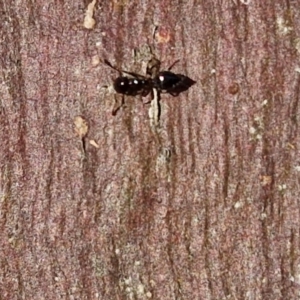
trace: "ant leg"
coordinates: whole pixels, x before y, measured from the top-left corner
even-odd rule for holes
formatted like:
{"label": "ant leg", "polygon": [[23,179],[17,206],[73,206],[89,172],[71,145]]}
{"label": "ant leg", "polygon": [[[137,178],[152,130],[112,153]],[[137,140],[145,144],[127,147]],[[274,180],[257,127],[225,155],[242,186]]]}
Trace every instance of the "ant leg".
{"label": "ant leg", "polygon": [[119,69],[111,64],[108,60],[104,59],[104,63],[110,67],[115,70],[116,70],[121,76],[123,72],[124,73],[132,76],[135,77],[143,79],[145,78],[145,76],[135,73],[126,71],[121,69]]}
{"label": "ant leg", "polygon": [[158,27],[156,24],[153,29],[152,36],[152,40],[155,41],[156,34],[158,29]]}
{"label": "ant leg", "polygon": [[172,68],[173,68],[175,64],[177,64],[180,60],[179,59],[175,61],[168,69],[169,72]]}
{"label": "ant leg", "polygon": [[147,104],[151,103],[151,102],[153,98],[153,93],[151,93],[151,99],[149,100],[148,98],[147,101],[144,101],[142,98],[142,102],[144,105]]}
{"label": "ant leg", "polygon": [[[119,110],[124,104],[124,95],[122,95],[121,102],[122,103],[118,106],[113,108],[112,113],[113,116],[115,116]],[[115,98],[115,100],[117,103],[116,99],[116,95]]]}
{"label": "ant leg", "polygon": [[149,94],[151,90],[151,89],[147,84],[147,87],[146,85],[144,89],[141,93],[141,96],[144,97],[146,97],[148,94],[149,96]]}
{"label": "ant leg", "polygon": [[110,67],[111,68],[117,71],[117,72],[121,74],[122,73],[121,70],[113,66],[108,60],[104,59],[104,63]]}
{"label": "ant leg", "polygon": [[142,98],[141,99],[143,104],[148,104],[152,101],[150,100],[144,101],[143,97],[144,97],[148,96],[150,92],[151,92],[151,98],[153,98],[153,92],[151,88],[151,91],[148,89],[147,89],[141,94]]}
{"label": "ant leg", "polygon": [[147,104],[151,103],[152,100],[148,100],[145,102],[144,100],[143,103],[144,105]]}

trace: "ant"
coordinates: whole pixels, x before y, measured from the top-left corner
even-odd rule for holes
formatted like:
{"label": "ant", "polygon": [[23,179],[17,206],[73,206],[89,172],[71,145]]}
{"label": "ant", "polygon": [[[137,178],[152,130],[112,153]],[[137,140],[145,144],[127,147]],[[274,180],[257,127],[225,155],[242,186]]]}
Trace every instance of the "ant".
{"label": "ant", "polygon": [[[108,60],[104,59],[104,63],[110,67],[118,72],[120,76],[114,80],[113,86],[116,92],[122,95],[122,101],[120,106],[113,110],[112,114],[115,115],[124,103],[124,95],[133,96],[142,95],[140,96],[145,97],[151,92],[152,96],[154,88],[160,96],[160,93],[167,93],[173,96],[177,96],[181,93],[189,89],[192,85],[197,82],[184,75],[180,74],[176,74],[170,71],[173,67],[179,60],[175,61],[168,69],[167,71],[160,71],[161,62],[154,57],[148,62],[146,73],[147,77],[136,73],[130,72],[125,71],[113,66]],[[122,76],[122,72],[131,76],[133,78]]]}

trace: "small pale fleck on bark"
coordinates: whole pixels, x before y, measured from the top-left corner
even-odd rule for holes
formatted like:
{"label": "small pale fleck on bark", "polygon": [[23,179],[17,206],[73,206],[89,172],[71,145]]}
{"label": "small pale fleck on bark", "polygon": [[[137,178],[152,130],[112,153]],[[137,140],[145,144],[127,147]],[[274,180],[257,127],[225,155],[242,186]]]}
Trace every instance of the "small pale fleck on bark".
{"label": "small pale fleck on bark", "polygon": [[88,125],[86,120],[80,116],[76,116],[74,119],[75,128],[75,132],[77,133],[80,138],[84,138],[87,134],[88,130]]}
{"label": "small pale fleck on bark", "polygon": [[94,55],[92,58],[91,62],[93,67],[95,67],[99,65],[100,63],[100,59],[98,55]]}
{"label": "small pale fleck on bark", "polygon": [[88,6],[86,12],[83,24],[84,27],[88,29],[93,29],[96,23],[95,19],[93,17],[94,8],[96,3],[96,0],[93,0]]}
{"label": "small pale fleck on bark", "polygon": [[260,177],[262,186],[267,186],[271,184],[272,182],[272,176],[264,175],[263,175]]}
{"label": "small pale fleck on bark", "polygon": [[95,140],[90,140],[89,143],[96,148],[99,148],[99,146],[96,142]]}
{"label": "small pale fleck on bark", "polygon": [[169,42],[171,38],[170,32],[167,28],[159,27],[161,28],[157,28],[156,32],[154,34],[155,39],[158,43],[165,44]]}

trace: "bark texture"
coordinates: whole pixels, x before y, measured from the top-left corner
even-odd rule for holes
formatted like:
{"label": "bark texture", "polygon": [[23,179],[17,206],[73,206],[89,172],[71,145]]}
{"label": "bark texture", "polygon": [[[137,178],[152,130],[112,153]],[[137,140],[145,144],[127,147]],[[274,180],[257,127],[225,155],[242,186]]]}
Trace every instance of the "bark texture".
{"label": "bark texture", "polygon": [[[300,161],[299,157],[300,25],[299,1],[247,0],[207,1],[203,0],[167,1],[97,1],[94,12],[95,26],[89,31],[82,26],[88,2],[76,1],[16,1],[0,0],[0,51],[0,171],[0,299],[226,299],[260,300],[300,299]],[[160,127],[153,131],[150,126],[147,106],[137,97],[127,97],[125,107],[113,118],[114,94],[104,85],[109,85],[119,74],[97,60],[105,58],[126,70],[143,74],[149,44],[165,68],[180,59],[172,71],[185,74],[198,82],[178,97],[162,94]],[[84,155],[80,137],[75,134],[73,120],[79,114],[87,121],[89,128]],[[100,147],[92,146],[91,139]]]}

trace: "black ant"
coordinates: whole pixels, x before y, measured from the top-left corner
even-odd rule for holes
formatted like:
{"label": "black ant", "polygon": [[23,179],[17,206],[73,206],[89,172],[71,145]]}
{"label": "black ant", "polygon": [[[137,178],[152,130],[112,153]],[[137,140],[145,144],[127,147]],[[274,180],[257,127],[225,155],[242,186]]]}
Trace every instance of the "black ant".
{"label": "black ant", "polygon": [[[113,84],[114,88],[117,93],[122,94],[122,101],[121,105],[117,108],[113,110],[112,114],[115,115],[124,103],[124,95],[133,96],[140,95],[143,97],[147,96],[151,92],[153,95],[152,89],[157,89],[158,94],[163,93],[168,93],[175,97],[181,93],[189,89],[192,85],[196,83],[195,81],[184,75],[180,74],[176,74],[170,71],[173,67],[179,60],[175,61],[168,69],[167,71],[160,71],[160,67],[161,63],[158,59],[152,58],[148,63],[146,72],[147,76],[145,76],[135,73],[122,70],[115,67],[108,61],[104,58],[104,63],[113,69],[119,72],[120,76],[114,80]],[[133,77],[133,78],[122,76],[122,72],[123,73],[127,74]]]}

